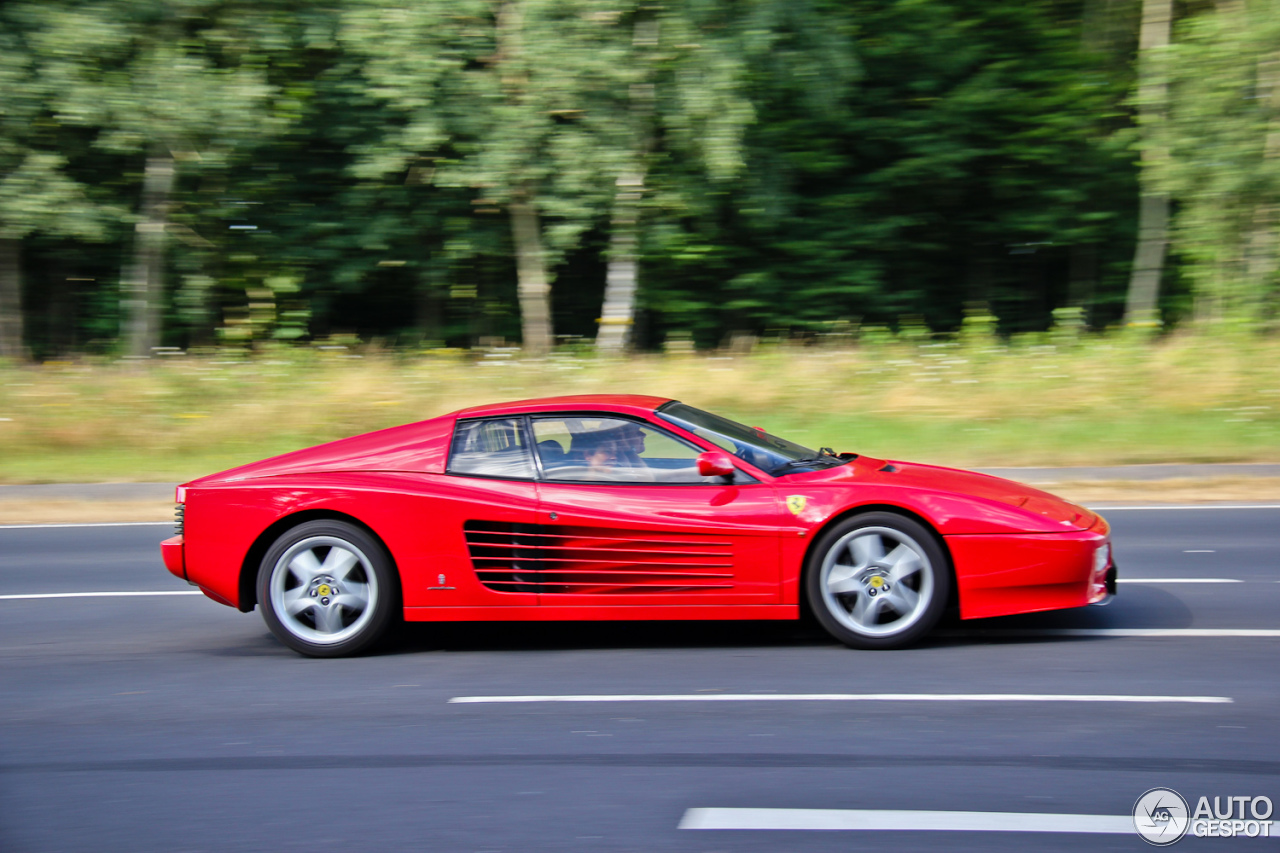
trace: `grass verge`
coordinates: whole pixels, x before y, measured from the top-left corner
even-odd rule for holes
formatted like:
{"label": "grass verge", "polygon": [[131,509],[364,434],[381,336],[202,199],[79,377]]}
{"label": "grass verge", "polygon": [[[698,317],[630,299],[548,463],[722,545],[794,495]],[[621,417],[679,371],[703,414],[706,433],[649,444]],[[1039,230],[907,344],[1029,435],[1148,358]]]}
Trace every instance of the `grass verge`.
{"label": "grass verge", "polygon": [[844,348],[765,346],[750,355],[650,355],[615,361],[565,353],[546,360],[392,352],[327,352],[285,348],[250,356],[190,357],[140,364],[81,362],[0,368],[0,482],[180,481],[308,445],[444,413],[478,403],[560,394],[641,393],[678,398],[811,445],[962,467],[1104,465],[1158,462],[1280,462],[1280,340],[1241,334],[1199,332],[1153,341],[1133,333],[1083,338],[1035,336],[1004,343],[980,336],[942,343],[887,339]]}

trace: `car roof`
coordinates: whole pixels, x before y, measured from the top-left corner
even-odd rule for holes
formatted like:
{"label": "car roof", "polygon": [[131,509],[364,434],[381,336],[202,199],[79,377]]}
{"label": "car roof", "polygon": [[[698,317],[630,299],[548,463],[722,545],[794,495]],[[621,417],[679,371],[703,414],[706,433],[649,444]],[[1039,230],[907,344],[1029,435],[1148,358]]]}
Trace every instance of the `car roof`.
{"label": "car roof", "polygon": [[531,399],[470,407],[454,413],[459,418],[508,415],[535,412],[586,411],[605,411],[641,415],[651,413],[660,406],[671,401],[672,398],[640,395],[610,394],[594,394],[590,395],[574,395]]}

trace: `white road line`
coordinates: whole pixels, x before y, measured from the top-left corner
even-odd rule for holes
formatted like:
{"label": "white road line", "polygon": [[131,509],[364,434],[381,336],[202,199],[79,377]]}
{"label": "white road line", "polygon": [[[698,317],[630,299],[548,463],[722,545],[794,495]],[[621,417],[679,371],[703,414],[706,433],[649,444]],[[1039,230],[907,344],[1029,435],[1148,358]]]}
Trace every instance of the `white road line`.
{"label": "white road line", "polygon": [[153,526],[173,526],[174,521],[159,521],[155,522],[111,522],[89,523],[53,523],[31,524],[18,524],[0,525],[0,530],[27,529],[68,528],[120,527]]}
{"label": "white road line", "polygon": [[1212,509],[1229,509],[1233,510],[1250,509],[1280,509],[1280,504],[1275,505],[1265,504],[1243,504],[1235,505],[1213,504],[1169,504],[1171,505],[1122,506],[1091,506],[1087,508],[1093,511],[1100,511],[1155,510],[1189,510]]}
{"label": "white road line", "polygon": [[1233,583],[1244,583],[1240,580],[1221,578],[1118,578],[1117,582],[1123,583],[1177,584],[1175,583],[1196,584]]}
{"label": "white road line", "polygon": [[764,808],[691,808],[686,811],[678,827],[685,830],[839,830],[1037,832],[1102,834],[1135,834],[1132,815],[1109,815],[951,811],[810,809]]}
{"label": "white road line", "polygon": [[156,596],[175,596],[204,595],[200,590],[183,590],[167,591],[114,591],[92,592],[16,594],[0,595],[0,600],[64,599],[69,598],[137,597]]}
{"label": "white road line", "polygon": [[1280,638],[1280,629],[1152,628],[1045,628],[1041,629],[995,629],[975,632],[961,631],[948,632],[947,636],[961,636],[982,634],[1027,637],[1056,637],[1060,636],[1095,637],[1180,638]]}
{"label": "white road line", "polygon": [[1105,694],[929,694],[923,693],[839,694],[648,694],[470,696],[452,697],[447,702],[451,704],[561,703],[639,702],[768,702],[791,701],[847,702],[1024,702],[1206,704],[1233,703],[1233,698],[1217,696],[1109,695]]}

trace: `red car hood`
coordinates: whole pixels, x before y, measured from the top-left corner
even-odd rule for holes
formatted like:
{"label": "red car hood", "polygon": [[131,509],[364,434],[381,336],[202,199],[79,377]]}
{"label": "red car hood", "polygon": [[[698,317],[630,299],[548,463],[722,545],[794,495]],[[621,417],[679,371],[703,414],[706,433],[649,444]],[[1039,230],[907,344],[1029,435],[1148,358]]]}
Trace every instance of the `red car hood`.
{"label": "red car hood", "polygon": [[885,484],[923,491],[944,492],[993,501],[1034,513],[1064,527],[1087,529],[1096,524],[1097,516],[1085,508],[1038,489],[1007,479],[965,470],[899,461],[887,462],[860,456],[853,463],[804,476],[808,483],[824,480],[834,483],[855,481],[866,482],[875,477]]}

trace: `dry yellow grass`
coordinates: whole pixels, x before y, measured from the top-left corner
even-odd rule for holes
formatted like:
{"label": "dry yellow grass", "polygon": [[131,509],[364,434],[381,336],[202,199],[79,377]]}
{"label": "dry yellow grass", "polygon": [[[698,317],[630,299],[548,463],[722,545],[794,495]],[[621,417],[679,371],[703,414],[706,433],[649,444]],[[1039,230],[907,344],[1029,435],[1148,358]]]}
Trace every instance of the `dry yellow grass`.
{"label": "dry yellow grass", "polygon": [[1250,503],[1263,502],[1280,502],[1280,478],[1223,477],[1198,479],[1175,479],[1156,481],[1074,481],[1055,483],[1039,483],[1036,487],[1083,505],[1098,505],[1106,503],[1189,504],[1232,502]]}
{"label": "dry yellow grass", "polygon": [[334,353],[297,349],[236,356],[178,358],[146,364],[86,363],[0,369],[0,482],[120,480],[180,480],[272,454],[378,428],[419,420],[475,404],[556,394],[643,393],[676,398],[762,426],[805,443],[884,456],[967,466],[1122,464],[1140,462],[1280,461],[1280,340],[1243,334],[1178,334],[1156,343],[1128,334],[1073,339],[1042,334],[1005,344],[986,337],[942,344],[889,339],[850,347],[760,347],[754,354],[644,355],[618,361],[563,354],[541,361],[473,355],[392,352]]}

